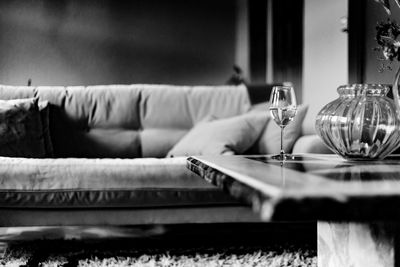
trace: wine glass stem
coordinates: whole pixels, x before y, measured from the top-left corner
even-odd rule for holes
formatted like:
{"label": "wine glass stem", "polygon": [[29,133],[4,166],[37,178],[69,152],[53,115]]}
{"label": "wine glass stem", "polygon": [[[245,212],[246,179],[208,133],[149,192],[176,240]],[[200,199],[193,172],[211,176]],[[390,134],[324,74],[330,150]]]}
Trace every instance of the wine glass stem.
{"label": "wine glass stem", "polygon": [[280,150],[280,155],[283,160],[285,153],[283,149],[283,137],[284,127],[280,127],[281,129],[281,135]]}

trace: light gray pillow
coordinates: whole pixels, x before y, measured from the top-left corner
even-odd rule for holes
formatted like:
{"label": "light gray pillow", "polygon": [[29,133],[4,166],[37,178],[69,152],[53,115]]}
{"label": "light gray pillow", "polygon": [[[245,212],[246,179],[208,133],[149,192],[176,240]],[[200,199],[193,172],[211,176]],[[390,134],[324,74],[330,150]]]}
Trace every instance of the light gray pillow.
{"label": "light gray pillow", "polygon": [[[260,137],[251,149],[251,153],[260,154],[278,154],[280,151],[280,127],[276,124],[272,118],[268,122],[260,136]],[[302,125],[308,109],[308,105],[298,105],[297,112],[295,118],[284,128],[283,147],[285,152],[289,153],[292,151],[295,141],[301,136],[302,132]],[[265,113],[269,115],[268,106],[269,105],[265,105]]]}
{"label": "light gray pillow", "polygon": [[256,112],[250,112],[245,114],[228,118],[202,122],[194,126],[169,152],[167,156],[168,157],[200,155],[241,154],[252,146],[256,140],[257,140],[269,119],[268,113]]}

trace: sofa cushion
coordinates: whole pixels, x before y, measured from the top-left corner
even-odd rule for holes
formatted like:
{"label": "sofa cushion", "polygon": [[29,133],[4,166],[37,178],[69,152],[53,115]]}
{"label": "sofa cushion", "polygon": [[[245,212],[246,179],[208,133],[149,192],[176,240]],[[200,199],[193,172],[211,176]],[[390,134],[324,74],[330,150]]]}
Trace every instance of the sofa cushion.
{"label": "sofa cushion", "polygon": [[187,134],[188,130],[182,129],[162,128],[156,129],[149,128],[151,129],[144,129],[140,135],[141,139],[142,151],[142,157],[153,157],[160,158],[165,157],[175,144],[186,134]]}
{"label": "sofa cushion", "polygon": [[62,109],[67,119],[74,123],[78,128],[112,128],[139,129],[140,125],[138,109],[137,103],[139,102],[141,88],[138,86],[130,86],[108,85],[106,86],[90,86],[50,87],[36,87],[36,94],[42,99],[47,100],[54,105]]}
{"label": "sofa cushion", "polygon": [[140,104],[140,116],[143,129],[152,128],[168,128],[189,129],[209,115],[213,115],[224,118],[242,114],[251,108],[246,86],[180,86],[158,85],[143,85]]}
{"label": "sofa cushion", "polygon": [[189,111],[192,117],[193,125],[202,121],[210,116],[214,116],[218,118],[226,118],[239,115],[245,113],[250,109],[251,105],[247,89],[244,85],[239,85],[237,86],[193,86],[189,91]]}
{"label": "sofa cushion", "polygon": [[43,136],[43,140],[46,153],[46,157],[53,157],[54,155],[53,147],[51,138],[50,129],[50,123],[49,119],[50,113],[50,105],[48,101],[39,101],[38,104],[40,115],[42,127]]}
{"label": "sofa cushion", "polygon": [[142,156],[141,149],[141,145],[140,132],[135,130],[117,129],[112,128],[108,129],[95,128],[85,132],[81,132],[81,134],[77,136],[77,140],[74,141],[75,146],[78,144],[78,147],[72,148],[70,153],[81,157],[94,158],[136,158]]}
{"label": "sofa cushion", "polygon": [[0,156],[19,157],[31,157],[40,158],[46,156],[41,119],[38,104],[38,99],[34,98],[27,98],[29,99],[0,100]]}
{"label": "sofa cushion", "polygon": [[60,159],[35,159],[0,157],[0,174],[2,185],[0,191],[0,208],[34,208],[65,209],[127,207],[173,207],[219,205],[238,203],[219,189],[209,184],[190,171],[186,167],[186,158],[160,159],[151,158],[141,159],[80,159],[76,158]]}
{"label": "sofa cushion", "polygon": [[191,129],[172,149],[167,156],[170,157],[180,156],[203,155],[236,154],[241,154],[252,146],[259,136],[265,125],[268,120],[267,114],[258,112],[252,112],[237,116],[223,119],[201,122]]}

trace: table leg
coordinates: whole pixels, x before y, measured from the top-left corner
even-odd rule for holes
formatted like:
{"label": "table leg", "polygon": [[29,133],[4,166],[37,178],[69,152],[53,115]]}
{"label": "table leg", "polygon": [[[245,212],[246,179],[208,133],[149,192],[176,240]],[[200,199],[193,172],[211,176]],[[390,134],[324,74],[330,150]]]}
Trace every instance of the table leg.
{"label": "table leg", "polygon": [[394,223],[354,223],[322,222],[318,222],[318,267],[387,267],[400,266],[399,256],[400,252],[396,248],[399,230],[398,224]]}

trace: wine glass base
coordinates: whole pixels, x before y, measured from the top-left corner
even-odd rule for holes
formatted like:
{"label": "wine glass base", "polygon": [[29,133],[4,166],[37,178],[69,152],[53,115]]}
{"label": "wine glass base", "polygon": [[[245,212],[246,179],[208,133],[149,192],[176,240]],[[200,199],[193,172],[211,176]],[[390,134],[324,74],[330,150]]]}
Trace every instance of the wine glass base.
{"label": "wine glass base", "polygon": [[270,157],[272,158],[270,159],[282,161],[289,160],[296,160],[301,158],[294,155],[288,154],[277,154]]}

